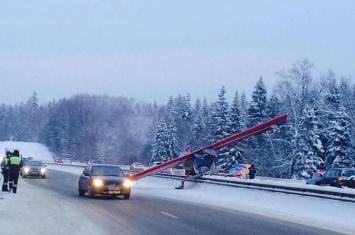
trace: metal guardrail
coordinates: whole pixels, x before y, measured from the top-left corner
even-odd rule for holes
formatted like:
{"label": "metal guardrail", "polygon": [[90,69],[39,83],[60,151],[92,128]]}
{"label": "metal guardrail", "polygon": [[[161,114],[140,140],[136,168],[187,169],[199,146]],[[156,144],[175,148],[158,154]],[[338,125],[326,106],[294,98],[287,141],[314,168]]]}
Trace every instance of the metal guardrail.
{"label": "metal guardrail", "polygon": [[[320,185],[318,189],[312,188],[298,187],[294,185],[281,185],[264,183],[254,182],[247,180],[243,180],[237,181],[228,179],[228,177],[222,179],[216,178],[206,178],[202,177],[195,179],[188,179],[188,181],[194,182],[207,183],[211,184],[220,185],[232,187],[238,187],[252,189],[290,194],[320,198],[323,198],[335,200],[353,202],[355,203],[355,189],[354,193],[342,192],[330,190],[322,189]],[[158,177],[169,178],[171,179],[182,180],[184,176],[182,175],[173,175],[166,173],[159,173],[151,176]],[[46,162],[46,164],[51,164],[76,167],[81,167],[83,168],[87,166],[86,164],[60,163]],[[129,173],[135,173],[138,171],[129,170],[129,167],[125,166],[121,166],[122,170]]]}
{"label": "metal guardrail", "polygon": [[[335,191],[322,189],[321,185],[319,189],[310,188],[306,188],[301,186],[299,187],[292,185],[287,186],[285,185],[281,185],[262,183],[254,182],[246,180],[242,180],[238,181],[228,179],[228,176],[226,179],[206,178],[202,177],[195,179],[188,179],[188,181],[195,182],[206,183],[225,186],[233,187],[237,187],[251,189],[267,191],[274,192],[279,192],[289,194],[320,198],[351,202],[355,203],[355,189],[354,193],[342,192]],[[182,180],[184,176],[180,175],[173,175],[165,173],[159,173],[153,176]]]}

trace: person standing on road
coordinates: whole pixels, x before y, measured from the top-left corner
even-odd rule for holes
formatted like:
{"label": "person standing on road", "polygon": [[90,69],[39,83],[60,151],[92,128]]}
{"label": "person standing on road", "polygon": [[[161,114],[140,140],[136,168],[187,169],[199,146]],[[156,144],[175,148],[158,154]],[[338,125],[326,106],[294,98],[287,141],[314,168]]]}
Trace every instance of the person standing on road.
{"label": "person standing on road", "polygon": [[256,169],[254,165],[252,163],[251,166],[249,168],[249,177],[250,179],[254,179],[256,174]]}
{"label": "person standing on road", "polygon": [[22,161],[20,156],[19,155],[19,151],[17,150],[15,150],[9,160],[8,164],[10,173],[9,176],[9,184],[10,188],[9,192],[13,191],[13,193],[16,193],[17,191],[17,187],[20,170],[22,166]]}
{"label": "person standing on road", "polygon": [[3,161],[1,163],[1,168],[3,176],[4,181],[3,179],[2,191],[8,191],[9,189],[8,190],[9,173],[9,169],[8,162],[12,154],[9,150],[8,152],[7,150],[5,158],[3,158]]}

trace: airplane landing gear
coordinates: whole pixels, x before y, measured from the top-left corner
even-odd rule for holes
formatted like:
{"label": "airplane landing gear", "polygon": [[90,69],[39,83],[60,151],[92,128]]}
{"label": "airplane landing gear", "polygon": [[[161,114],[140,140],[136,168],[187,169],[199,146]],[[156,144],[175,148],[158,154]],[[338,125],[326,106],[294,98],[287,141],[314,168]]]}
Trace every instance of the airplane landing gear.
{"label": "airplane landing gear", "polygon": [[184,183],[190,175],[192,171],[193,168],[191,168],[181,182],[181,185],[174,188],[177,189],[183,189],[184,187]]}

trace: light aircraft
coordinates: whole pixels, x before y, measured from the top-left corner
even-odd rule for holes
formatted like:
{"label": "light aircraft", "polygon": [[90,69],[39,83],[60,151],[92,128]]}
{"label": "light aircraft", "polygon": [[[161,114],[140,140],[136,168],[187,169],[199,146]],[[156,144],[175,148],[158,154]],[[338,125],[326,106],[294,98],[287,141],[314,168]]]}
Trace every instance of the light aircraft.
{"label": "light aircraft", "polygon": [[223,148],[237,143],[241,141],[250,137],[259,135],[275,128],[278,126],[283,125],[287,120],[287,114],[283,114],[252,127],[223,139],[201,148],[194,151],[188,152],[179,157],[165,162],[159,165],[154,166],[142,171],[136,173],[128,177],[133,181],[137,180],[142,178],[159,172],[174,166],[178,165],[183,164],[186,171],[186,175],[183,179],[180,186],[174,188],[179,189],[184,189],[184,182],[189,178],[196,178],[200,177],[204,175],[211,175],[219,171],[221,169],[216,166],[215,160],[217,156],[216,151]]}

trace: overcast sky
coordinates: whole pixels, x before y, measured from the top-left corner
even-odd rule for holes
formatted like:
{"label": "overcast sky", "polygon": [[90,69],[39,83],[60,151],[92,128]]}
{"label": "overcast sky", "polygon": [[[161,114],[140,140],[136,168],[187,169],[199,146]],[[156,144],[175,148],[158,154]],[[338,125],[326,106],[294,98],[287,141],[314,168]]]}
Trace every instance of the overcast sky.
{"label": "overcast sky", "polygon": [[208,102],[216,100],[222,86],[226,87],[228,100],[232,101],[235,92],[246,92],[248,100],[258,79],[262,76],[270,94],[277,80],[276,71],[290,68],[294,62],[307,58],[314,63],[313,76],[317,78],[331,68],[338,76],[355,78],[355,4],[354,0],[330,1],[316,1],[226,0],[220,1],[199,0],[157,1],[153,0],[139,1],[102,0],[98,1],[82,0],[28,0],[1,1],[0,10],[0,85],[2,89],[0,103],[13,104],[27,100],[35,90],[41,103],[82,93],[132,97],[144,101],[165,104],[170,96],[190,94],[193,101],[197,98],[207,98]]}

